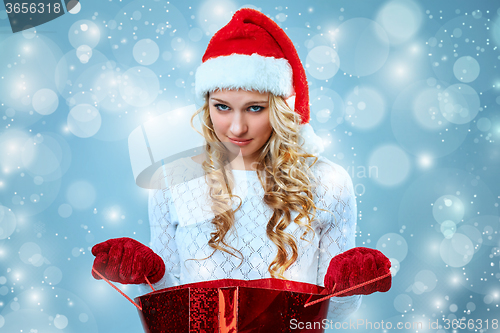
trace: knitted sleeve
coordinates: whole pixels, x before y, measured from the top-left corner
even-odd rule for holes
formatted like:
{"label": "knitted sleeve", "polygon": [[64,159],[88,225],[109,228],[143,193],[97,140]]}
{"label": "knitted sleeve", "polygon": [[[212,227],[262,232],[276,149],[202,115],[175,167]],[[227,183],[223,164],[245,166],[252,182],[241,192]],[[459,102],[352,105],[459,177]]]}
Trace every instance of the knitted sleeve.
{"label": "knitted sleeve", "polygon": [[[317,284],[324,287],[324,278],[329,265],[330,260],[335,256],[349,249],[355,247],[355,236],[357,211],[355,195],[351,178],[345,169],[338,165],[326,159],[321,159],[317,178],[318,182],[317,195],[320,208],[330,210],[332,213],[322,211],[320,216],[323,221],[320,237],[319,247],[320,249],[317,279]],[[337,297],[330,298],[330,305],[327,319],[335,321],[342,321],[357,310],[361,303],[361,295],[353,295],[355,296]]]}

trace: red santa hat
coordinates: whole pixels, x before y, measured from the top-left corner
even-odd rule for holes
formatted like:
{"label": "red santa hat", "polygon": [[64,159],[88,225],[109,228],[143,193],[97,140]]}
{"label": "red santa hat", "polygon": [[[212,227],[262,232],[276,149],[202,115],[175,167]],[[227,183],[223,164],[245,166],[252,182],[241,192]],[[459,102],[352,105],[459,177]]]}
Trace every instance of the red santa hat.
{"label": "red santa hat", "polygon": [[248,8],[243,8],[235,12],[230,22],[218,31],[211,39],[202,59],[203,63],[198,67],[195,77],[195,94],[202,99],[205,93],[221,89],[233,89],[256,90],[262,92],[270,92],[276,95],[288,98],[295,94],[295,103],[294,108],[301,118],[301,125],[309,122],[310,116],[308,86],[306,75],[293,43],[286,34],[275,22],[259,11]]}
{"label": "red santa hat", "polygon": [[312,154],[319,154],[324,151],[323,142],[314,132],[312,128],[308,123],[310,119],[309,96],[306,74],[293,43],[283,30],[273,21],[261,12],[248,8],[243,8],[235,12],[230,22],[213,35],[202,59],[202,64],[198,67],[195,77],[195,94],[202,99],[206,93],[221,89],[231,89],[256,90],[262,92],[270,92],[275,95],[284,97],[291,106],[300,116],[301,124],[300,135],[302,148]]}

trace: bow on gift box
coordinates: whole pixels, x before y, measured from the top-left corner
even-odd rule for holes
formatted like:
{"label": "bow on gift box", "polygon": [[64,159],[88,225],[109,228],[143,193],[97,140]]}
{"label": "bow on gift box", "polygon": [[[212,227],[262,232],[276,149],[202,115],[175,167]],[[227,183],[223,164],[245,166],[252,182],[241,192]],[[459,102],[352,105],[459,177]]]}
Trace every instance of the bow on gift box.
{"label": "bow on gift box", "polygon": [[378,250],[362,247],[355,247],[336,256],[331,260],[326,274],[324,279],[325,293],[330,294],[327,296],[304,305],[307,307],[335,296],[342,297],[356,295],[367,295],[377,291],[386,292],[390,289],[392,280],[390,271],[391,263],[387,257]]}

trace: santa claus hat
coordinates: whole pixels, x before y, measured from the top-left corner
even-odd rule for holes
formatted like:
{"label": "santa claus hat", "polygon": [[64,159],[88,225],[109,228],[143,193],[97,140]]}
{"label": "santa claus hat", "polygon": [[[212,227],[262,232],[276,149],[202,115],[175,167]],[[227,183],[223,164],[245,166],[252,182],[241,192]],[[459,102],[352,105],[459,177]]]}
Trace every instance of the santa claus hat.
{"label": "santa claus hat", "polygon": [[[230,22],[213,35],[202,58],[202,64],[197,68],[195,76],[195,93],[201,100],[206,93],[221,89],[237,90],[235,89],[254,90],[262,92],[269,92],[287,99],[294,95],[294,110],[300,115],[301,125],[308,124],[310,117],[308,86],[306,74],[293,43],[282,29],[275,22],[259,11],[249,8],[243,8],[235,12]],[[322,147],[316,147],[314,153],[322,151]],[[307,125],[308,137],[313,130]]]}

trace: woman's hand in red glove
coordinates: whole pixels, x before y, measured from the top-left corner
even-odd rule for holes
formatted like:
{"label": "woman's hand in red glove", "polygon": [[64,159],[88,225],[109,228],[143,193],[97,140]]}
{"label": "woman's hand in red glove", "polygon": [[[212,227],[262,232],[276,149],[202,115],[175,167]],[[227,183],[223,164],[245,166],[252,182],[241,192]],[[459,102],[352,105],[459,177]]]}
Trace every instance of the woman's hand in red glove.
{"label": "woman's hand in red glove", "polygon": [[[125,237],[121,238],[111,239],[93,246],[92,250],[92,254],[96,256],[93,266],[96,270],[109,280],[125,284],[137,284],[146,283],[145,275],[151,283],[156,283],[162,278],[165,272],[165,266],[162,258],[155,253],[148,247],[130,238]],[[92,270],[93,278],[102,279]]]}
{"label": "woman's hand in red glove", "polygon": [[[378,250],[362,247],[355,247],[336,256],[331,260],[326,274],[324,280],[325,287],[330,291],[335,287],[333,292],[335,293],[384,275],[390,272],[391,263],[387,257]],[[385,292],[389,290],[391,286],[391,274],[387,277],[339,295],[339,297],[357,295],[367,295],[376,291]]]}

